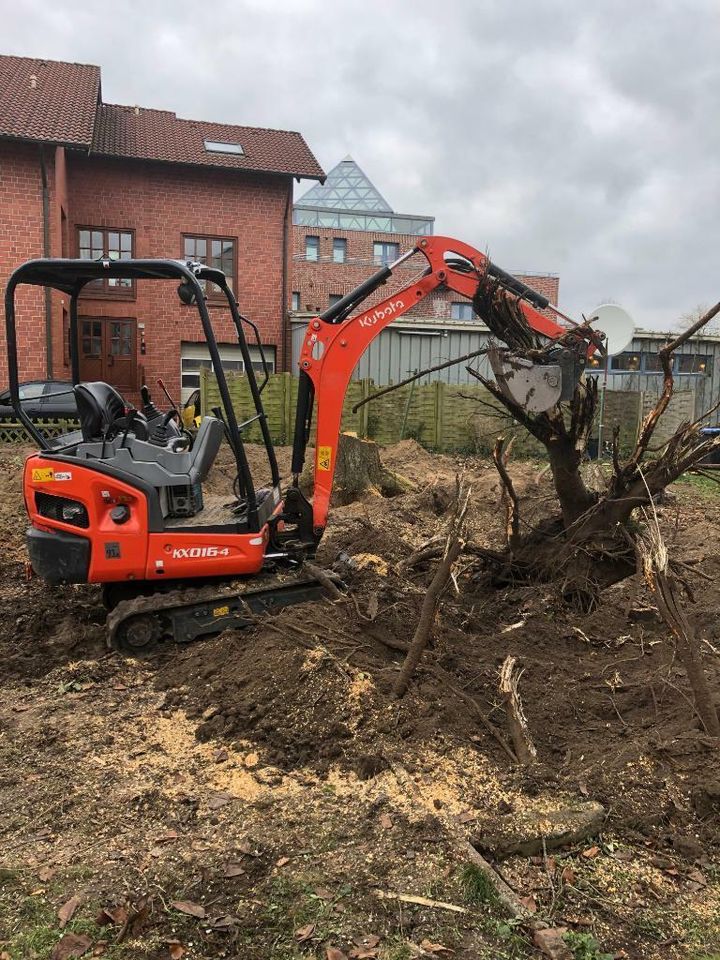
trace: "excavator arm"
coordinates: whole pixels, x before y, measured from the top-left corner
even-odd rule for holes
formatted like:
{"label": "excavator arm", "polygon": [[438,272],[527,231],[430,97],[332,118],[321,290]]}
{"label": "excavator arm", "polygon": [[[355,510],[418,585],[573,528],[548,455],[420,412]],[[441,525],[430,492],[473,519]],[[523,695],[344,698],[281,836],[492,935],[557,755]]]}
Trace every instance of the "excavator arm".
{"label": "excavator arm", "polygon": [[[319,539],[326,525],[336,461],[344,398],[353,370],[369,345],[382,331],[438,288],[447,288],[470,300],[474,297],[480,279],[490,273],[506,290],[519,296],[518,305],[531,329],[547,338],[556,339],[567,333],[567,329],[539,311],[551,306],[548,300],[492,263],[487,257],[469,245],[447,237],[434,236],[421,239],[417,246],[369,278],[327,311],[310,321],[305,332],[299,357],[300,379],[296,419],[292,470],[296,481],[303,468],[306,447],[310,434],[315,398],[317,424],[314,473],[313,530],[315,538]],[[425,256],[428,266],[420,279],[393,293],[376,305],[349,316],[368,296],[386,282],[401,263],[418,253]]]}

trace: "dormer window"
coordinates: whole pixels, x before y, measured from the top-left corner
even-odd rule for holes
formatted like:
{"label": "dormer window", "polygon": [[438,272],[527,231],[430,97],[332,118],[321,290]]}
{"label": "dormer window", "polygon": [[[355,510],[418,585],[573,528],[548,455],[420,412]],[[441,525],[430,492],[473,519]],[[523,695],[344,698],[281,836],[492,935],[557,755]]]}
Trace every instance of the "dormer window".
{"label": "dormer window", "polygon": [[212,153],[218,153],[238,155],[243,155],[244,151],[241,145],[237,143],[214,141],[206,139],[205,138],[204,143],[205,150]]}

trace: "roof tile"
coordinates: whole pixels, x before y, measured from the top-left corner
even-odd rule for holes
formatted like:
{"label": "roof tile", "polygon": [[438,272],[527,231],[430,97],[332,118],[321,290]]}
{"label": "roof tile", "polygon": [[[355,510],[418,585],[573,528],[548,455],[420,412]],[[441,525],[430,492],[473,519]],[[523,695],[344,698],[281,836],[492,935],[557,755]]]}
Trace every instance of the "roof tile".
{"label": "roof tile", "polygon": [[0,137],[73,145],[88,148],[91,144],[100,90],[100,67],[90,65],[11,56],[0,56]]}
{"label": "roof tile", "polygon": [[[101,104],[92,147],[93,153],[120,157],[283,174],[321,179],[325,174],[301,135],[295,132],[180,119],[173,112],[110,104]],[[205,149],[204,140],[241,144],[243,154],[211,152]]]}

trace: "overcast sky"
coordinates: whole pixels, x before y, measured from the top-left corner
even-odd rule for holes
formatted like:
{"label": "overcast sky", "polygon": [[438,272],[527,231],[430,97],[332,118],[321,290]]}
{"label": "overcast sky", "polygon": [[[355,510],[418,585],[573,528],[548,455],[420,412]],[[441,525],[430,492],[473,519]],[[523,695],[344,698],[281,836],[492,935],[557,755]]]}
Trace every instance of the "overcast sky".
{"label": "overcast sky", "polygon": [[181,117],[300,130],[326,171],[349,152],[398,212],[435,215],[437,231],[474,243],[507,269],[559,273],[562,308],[578,314],[609,298],[625,304],[640,325],[665,328],[698,303],[720,300],[720,122],[720,3],[716,0],[602,0],[590,5],[568,0],[334,0],[237,0],[196,2],[140,0],[102,4],[49,0],[0,0],[0,52],[100,64],[105,101],[170,109]]}

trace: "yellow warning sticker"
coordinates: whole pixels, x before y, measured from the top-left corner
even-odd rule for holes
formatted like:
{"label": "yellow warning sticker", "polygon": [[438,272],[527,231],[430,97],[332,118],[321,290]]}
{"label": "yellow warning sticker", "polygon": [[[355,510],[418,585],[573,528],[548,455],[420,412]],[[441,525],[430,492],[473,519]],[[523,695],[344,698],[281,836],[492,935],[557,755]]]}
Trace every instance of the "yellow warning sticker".
{"label": "yellow warning sticker", "polygon": [[213,617],[218,618],[229,614],[229,605],[218,607],[213,609]]}
{"label": "yellow warning sticker", "polygon": [[34,468],[32,471],[32,481],[37,482],[45,482],[54,480],[54,473],[53,468]]}
{"label": "yellow warning sticker", "polygon": [[319,446],[317,456],[317,469],[321,471],[327,471],[331,470],[332,446]]}

